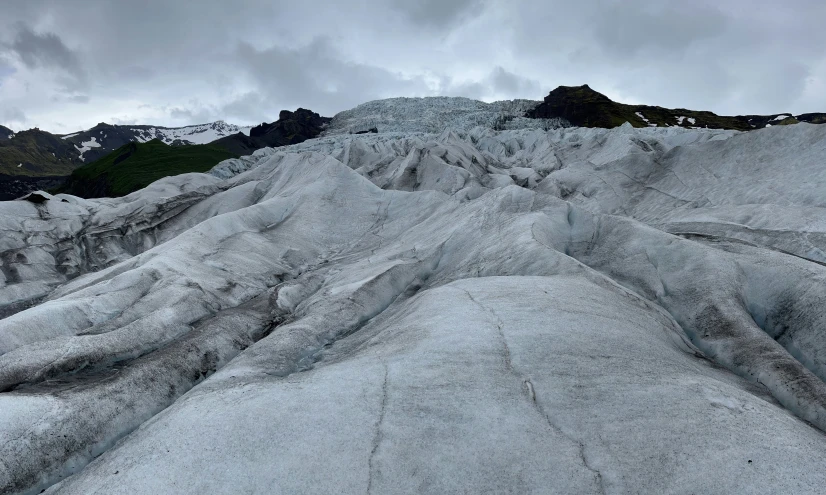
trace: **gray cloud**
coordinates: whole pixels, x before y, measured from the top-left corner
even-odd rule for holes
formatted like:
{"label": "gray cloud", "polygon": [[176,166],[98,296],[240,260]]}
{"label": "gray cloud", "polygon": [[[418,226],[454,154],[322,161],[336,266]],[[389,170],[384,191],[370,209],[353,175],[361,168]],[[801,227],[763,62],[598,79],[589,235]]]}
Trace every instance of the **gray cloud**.
{"label": "gray cloud", "polygon": [[[519,76],[500,67],[496,67],[490,77],[490,82],[493,90],[497,93],[502,93],[511,98],[523,98],[531,95],[539,95],[542,91],[542,87],[541,82],[524,77]],[[539,98],[536,96],[532,98]]]}
{"label": "gray cloud", "polygon": [[653,2],[642,0],[611,1],[597,16],[594,26],[595,38],[602,49],[614,56],[658,55],[663,56],[679,56],[695,42],[714,38],[724,33],[729,20],[725,14],[714,6],[705,5],[701,2]]}
{"label": "gray cloud", "polygon": [[484,0],[420,0],[416,1],[404,0],[393,0],[392,4],[394,8],[401,12],[416,24],[438,28],[444,28],[460,21],[481,13],[484,7]]}
{"label": "gray cloud", "polygon": [[222,117],[215,107],[207,106],[201,104],[196,101],[191,103],[186,107],[173,107],[168,109],[168,114],[174,119],[178,121],[195,123],[194,122],[202,123],[217,120],[222,120]]}
{"label": "gray cloud", "polygon": [[141,124],[137,119],[131,118],[122,119],[122,118],[113,117],[109,119],[111,123],[117,125],[130,125]]}
{"label": "gray cloud", "polygon": [[14,107],[10,107],[3,110],[2,117],[2,123],[8,124],[7,127],[21,126],[27,124],[28,120],[24,112],[20,108]]}
{"label": "gray cloud", "polygon": [[157,75],[157,71],[146,67],[134,65],[129,65],[119,69],[116,72],[117,77],[126,81],[141,82],[149,82]]}
{"label": "gray cloud", "polygon": [[516,99],[520,98],[535,99],[541,99],[544,90],[542,84],[538,81],[515,74],[506,70],[500,66],[496,66],[487,76],[471,82],[460,82],[447,77],[441,79],[438,92],[443,95],[450,96],[462,96],[475,99]]}
{"label": "gray cloud", "polygon": [[77,93],[58,93],[51,97],[50,100],[53,104],[59,105],[69,103],[82,104],[86,104],[90,102],[91,98],[89,95]]}
{"label": "gray cloud", "polygon": [[226,116],[227,119],[237,118],[257,122],[257,121],[264,122],[272,119],[272,114],[265,110],[270,105],[260,93],[249,92],[230,102],[222,106],[218,113]]}
{"label": "gray cloud", "polygon": [[25,66],[29,68],[54,68],[61,69],[76,81],[81,82],[85,81],[86,75],[82,68],[77,54],[66,46],[58,35],[51,33],[36,33],[28,26],[24,24],[18,24],[17,34],[9,46],[12,52],[17,55]]}
{"label": "gray cloud", "polygon": [[307,45],[293,50],[275,46],[261,51],[246,43],[239,44],[236,54],[236,62],[239,68],[249,73],[258,83],[259,91],[271,101],[277,101],[289,108],[300,106],[308,106],[307,102],[313,102],[312,109],[325,114],[331,114],[369,100],[400,95],[414,96],[427,93],[428,88],[421,77],[407,78],[397,73],[375,66],[347,61],[335,48],[331,38],[320,36]]}
{"label": "gray cloud", "polygon": [[10,62],[4,59],[0,53],[0,84],[2,86],[3,80],[13,75],[16,71]]}
{"label": "gray cloud", "polygon": [[[247,124],[274,120],[281,109],[310,108],[327,116],[375,98],[444,94],[490,100],[502,98],[541,98],[556,86],[586,83],[619,101],[701,109],[727,114],[826,111],[826,44],[813,42],[826,15],[826,3],[819,0],[746,0],[671,2],[656,0],[600,0],[573,2],[569,0],[362,0],[355,2],[264,0],[224,0],[114,2],[110,0],[7,0],[0,18],[0,109],[21,108],[31,123],[66,132],[116,119],[163,125],[182,125],[218,119]],[[59,122],[67,122],[70,129],[57,129]]]}

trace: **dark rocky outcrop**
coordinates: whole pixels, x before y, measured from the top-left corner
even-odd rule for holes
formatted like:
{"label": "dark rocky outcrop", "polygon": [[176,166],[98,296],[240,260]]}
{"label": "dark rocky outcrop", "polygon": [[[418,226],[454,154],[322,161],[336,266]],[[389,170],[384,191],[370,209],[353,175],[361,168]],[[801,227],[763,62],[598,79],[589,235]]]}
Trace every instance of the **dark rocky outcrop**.
{"label": "dark rocky outcrop", "polygon": [[378,133],[378,131],[377,127],[372,127],[366,130],[362,130],[354,132],[352,133],[355,134],[363,134],[374,133]]}
{"label": "dark rocky outcrop", "polygon": [[18,176],[13,176],[0,174],[0,201],[14,200],[34,191],[51,189],[59,186],[66,181],[67,177],[63,176],[38,177]]}
{"label": "dark rocky outcrop", "polygon": [[32,203],[39,204],[43,203],[50,200],[50,196],[48,194],[40,192],[32,192],[19,199],[21,200],[28,201]]}
{"label": "dark rocky outcrop", "polygon": [[258,149],[266,147],[275,147],[296,144],[317,137],[324,129],[331,120],[307,109],[299,108],[294,112],[284,110],[280,112],[278,120],[272,123],[263,123],[252,128],[249,136],[240,133],[217,140],[213,143],[239,155],[248,154]]}
{"label": "dark rocky outcrop", "polygon": [[802,114],[795,117],[798,121],[810,123],[815,124],[822,124],[826,123],[826,113],[805,113],[807,114]]}
{"label": "dark rocky outcrop", "polygon": [[615,127],[625,122],[628,112],[623,104],[617,104],[604,95],[593,90],[587,85],[576,87],[559,86],[544,98],[544,102],[526,114],[531,118],[563,118],[575,126],[586,127]]}
{"label": "dark rocky outcrop", "polygon": [[658,126],[662,127],[669,126],[721,129],[732,129],[744,131],[775,125],[788,125],[800,122],[821,123],[826,122],[826,113],[803,114],[793,118],[791,113],[767,115],[721,116],[708,111],[699,111],[680,108],[672,109],[647,105],[631,105],[615,102],[606,96],[592,89],[587,84],[580,86],[561,86],[550,92],[543,102],[525,115],[530,118],[563,118],[574,126],[612,128],[627,122],[636,127]]}

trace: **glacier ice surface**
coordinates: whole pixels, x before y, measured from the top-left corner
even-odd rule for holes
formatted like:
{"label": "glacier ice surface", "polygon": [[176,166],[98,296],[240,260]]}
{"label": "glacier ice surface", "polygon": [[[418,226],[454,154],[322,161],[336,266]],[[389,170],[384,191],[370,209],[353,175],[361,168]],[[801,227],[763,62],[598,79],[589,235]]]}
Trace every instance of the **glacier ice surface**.
{"label": "glacier ice surface", "polygon": [[[396,99],[366,104],[336,117],[321,138],[220,163],[209,173],[168,177],[125,197],[88,200],[62,195],[0,205],[0,493],[21,493],[372,493],[820,493],[826,458],[826,313],[825,126],[802,124],[746,132],[623,126],[612,130],[521,125],[515,117],[499,132],[490,127],[507,106],[452,99]],[[378,120],[380,133],[352,135],[350,129]]]}

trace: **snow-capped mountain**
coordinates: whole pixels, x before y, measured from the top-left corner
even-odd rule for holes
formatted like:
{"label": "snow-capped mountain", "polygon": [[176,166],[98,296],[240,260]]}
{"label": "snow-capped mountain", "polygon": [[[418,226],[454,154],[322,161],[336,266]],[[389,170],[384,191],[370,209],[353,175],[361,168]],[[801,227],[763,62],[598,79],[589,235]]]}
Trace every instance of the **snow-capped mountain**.
{"label": "snow-capped mountain", "polygon": [[[85,163],[90,163],[99,159],[130,142],[144,142],[154,139],[159,139],[170,145],[203,144],[241,133],[248,136],[251,127],[242,127],[219,121],[211,123],[177,128],[171,128],[143,125],[113,125],[102,123],[86,131],[64,135],[55,135],[36,128],[15,133],[8,129],[0,129],[0,174],[19,176],[45,177],[66,176]],[[5,192],[0,182],[0,196]]]}
{"label": "snow-capped mountain", "polygon": [[158,139],[169,145],[206,144],[227,136],[239,133],[248,135],[252,126],[239,126],[220,121],[210,123],[176,128],[172,128],[143,125],[113,125],[102,123],[88,130],[61,136],[61,138],[73,144],[77,151],[79,158],[86,163],[96,160],[129,142],[147,142],[154,139]]}
{"label": "snow-capped mountain", "polygon": [[222,162],[208,173],[167,177],[122,198],[83,199],[39,192],[22,201],[0,202],[0,460],[0,493],[91,494],[95,493],[820,493],[826,481],[826,335],[823,331],[826,303],[826,126],[801,123],[748,131],[662,127],[585,128],[500,117],[504,110],[459,100],[391,100],[368,103],[332,118],[323,137]]}

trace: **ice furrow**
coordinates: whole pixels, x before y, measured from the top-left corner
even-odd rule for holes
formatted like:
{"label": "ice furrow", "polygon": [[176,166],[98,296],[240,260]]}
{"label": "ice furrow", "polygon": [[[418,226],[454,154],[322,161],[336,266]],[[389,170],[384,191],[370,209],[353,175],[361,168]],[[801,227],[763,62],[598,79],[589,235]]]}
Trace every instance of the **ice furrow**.
{"label": "ice furrow", "polygon": [[[147,355],[108,370],[22,388],[0,395],[0,402],[25,397],[51,399],[61,404],[49,419],[47,426],[27,432],[3,431],[4,443],[0,450],[3,458],[12,459],[11,475],[1,480],[0,491],[7,493],[22,491],[38,491],[77,471],[110,448],[119,440],[167,407],[188,390],[223,366],[244,349],[270,332],[270,327],[278,325],[286,315],[273,304],[278,295],[278,290],[263,294],[241,307],[220,313],[185,338]],[[90,402],[96,404],[94,411],[87,408]],[[4,418],[13,424],[14,416]],[[41,456],[39,452],[49,452],[49,456]]]}

